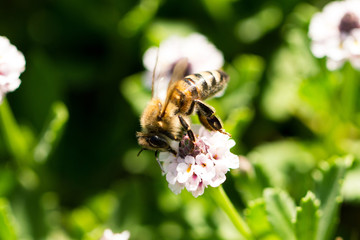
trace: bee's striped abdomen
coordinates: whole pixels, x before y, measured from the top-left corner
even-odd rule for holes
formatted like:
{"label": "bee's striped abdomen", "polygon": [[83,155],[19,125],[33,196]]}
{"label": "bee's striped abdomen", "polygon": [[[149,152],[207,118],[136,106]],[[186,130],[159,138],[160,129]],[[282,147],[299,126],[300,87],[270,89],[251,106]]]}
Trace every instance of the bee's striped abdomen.
{"label": "bee's striped abdomen", "polygon": [[184,82],[185,81],[190,84],[189,85],[188,89],[192,94],[195,99],[198,98],[204,100],[214,95],[224,89],[229,79],[228,75],[222,71],[220,70],[215,70],[213,71],[208,71],[190,75],[184,78]]}

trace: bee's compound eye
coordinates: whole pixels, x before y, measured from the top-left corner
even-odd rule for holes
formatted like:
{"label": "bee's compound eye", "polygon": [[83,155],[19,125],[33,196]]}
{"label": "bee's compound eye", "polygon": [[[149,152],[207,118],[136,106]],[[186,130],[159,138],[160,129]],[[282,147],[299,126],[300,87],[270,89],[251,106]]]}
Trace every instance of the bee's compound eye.
{"label": "bee's compound eye", "polygon": [[157,148],[165,148],[169,145],[168,144],[165,139],[162,138],[156,135],[152,136],[151,136],[148,141],[151,146]]}

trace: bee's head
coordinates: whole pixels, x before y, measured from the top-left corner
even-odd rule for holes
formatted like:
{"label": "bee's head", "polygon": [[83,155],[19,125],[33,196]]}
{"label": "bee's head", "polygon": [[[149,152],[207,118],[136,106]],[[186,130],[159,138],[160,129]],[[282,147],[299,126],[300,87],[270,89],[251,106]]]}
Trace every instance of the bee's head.
{"label": "bee's head", "polygon": [[168,142],[168,138],[160,134],[155,134],[138,132],[137,135],[138,142],[142,149],[139,153],[139,155],[142,150],[148,149],[146,150],[163,151],[168,151],[174,154],[176,154],[176,153],[171,147]]}

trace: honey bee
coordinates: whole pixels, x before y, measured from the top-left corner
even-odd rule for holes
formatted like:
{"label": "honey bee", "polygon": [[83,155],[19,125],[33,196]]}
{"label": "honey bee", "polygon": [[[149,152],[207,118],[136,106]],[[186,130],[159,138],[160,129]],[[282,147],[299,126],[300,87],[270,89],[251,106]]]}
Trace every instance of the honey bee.
{"label": "honey bee", "polygon": [[[216,117],[213,109],[202,101],[207,99],[223,91],[229,80],[229,76],[224,72],[220,70],[206,71],[186,76],[186,69],[188,69],[188,62],[186,58],[183,58],[175,65],[171,79],[167,87],[161,83],[162,79],[156,80],[153,74],[152,91],[152,98],[145,109],[140,120],[142,131],[137,133],[138,144],[142,147],[138,155],[144,150],[154,150],[156,157],[159,151],[167,151],[176,155],[176,152],[170,145],[171,140],[180,141],[184,134],[187,133],[191,141],[195,142],[195,137],[189,125],[189,117],[195,110],[202,125],[208,129],[214,131],[218,131],[227,134],[222,127],[221,121]],[[167,89],[166,94],[159,94],[164,88]]]}

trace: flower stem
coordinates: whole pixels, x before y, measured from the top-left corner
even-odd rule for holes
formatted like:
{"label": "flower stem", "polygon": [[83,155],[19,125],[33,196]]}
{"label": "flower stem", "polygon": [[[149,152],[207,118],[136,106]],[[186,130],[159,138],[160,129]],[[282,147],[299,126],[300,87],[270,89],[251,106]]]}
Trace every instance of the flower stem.
{"label": "flower stem", "polygon": [[225,192],[221,185],[218,187],[214,188],[210,188],[208,189],[211,195],[211,196],[217,205],[220,206],[230,219],[234,225],[243,237],[243,238],[248,240],[253,239],[252,233],[251,233],[250,229],[247,224],[244,220],[239,214]]}
{"label": "flower stem", "polygon": [[344,67],[343,85],[342,94],[343,116],[346,121],[354,121],[354,114],[356,111],[356,101],[357,97],[358,83],[359,79],[356,79],[356,75],[354,70],[348,62]]}

